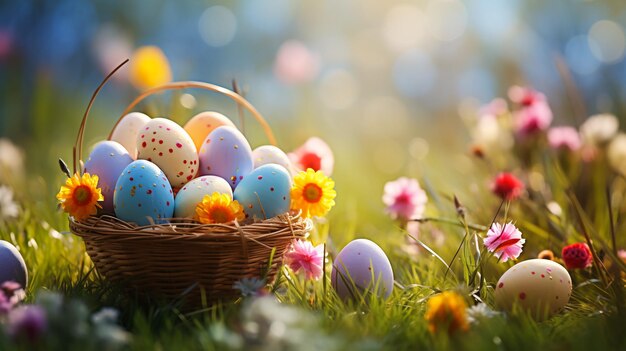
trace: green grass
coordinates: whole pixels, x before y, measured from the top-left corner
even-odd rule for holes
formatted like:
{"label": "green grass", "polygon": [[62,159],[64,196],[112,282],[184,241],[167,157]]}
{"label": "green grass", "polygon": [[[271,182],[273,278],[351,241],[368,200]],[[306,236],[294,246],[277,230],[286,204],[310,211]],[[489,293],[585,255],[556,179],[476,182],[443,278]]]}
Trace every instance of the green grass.
{"label": "green grass", "polygon": [[[359,137],[334,138],[338,132],[329,125],[320,124],[320,134],[329,136],[336,153],[337,206],[312,236],[315,242],[326,241],[329,254],[324,281],[309,283],[284,268],[276,285],[276,301],[246,299],[211,307],[201,311],[183,312],[175,304],[128,295],[99,276],[87,256],[81,239],[68,233],[67,216],[56,211],[54,196],[64,177],[57,168],[56,157],[69,158],[74,130],[45,119],[36,125],[35,137],[24,144],[28,160],[28,176],[12,183],[22,210],[18,220],[0,220],[0,238],[18,246],[29,268],[30,282],[27,291],[27,303],[35,302],[42,291],[58,291],[69,301],[79,299],[92,314],[107,306],[120,310],[120,323],[132,336],[126,348],[140,350],[200,349],[385,350],[444,349],[459,350],[515,350],[540,349],[557,350],[626,349],[624,280],[616,277],[623,265],[613,264],[614,269],[603,273],[600,266],[581,272],[572,272],[574,292],[565,312],[539,324],[522,313],[502,315],[483,320],[465,333],[430,335],[424,315],[428,298],[437,292],[452,289],[464,294],[469,304],[474,303],[471,292],[493,307],[493,287],[499,277],[512,264],[484,258],[480,278],[470,279],[476,266],[476,239],[486,233],[472,228],[488,227],[496,214],[498,221],[504,221],[505,211],[498,212],[499,200],[489,192],[489,180],[500,170],[516,168],[529,186],[527,195],[511,204],[505,217],[515,222],[527,239],[521,259],[535,258],[542,249],[552,249],[558,256],[564,244],[591,239],[596,251],[609,261],[615,262],[612,240],[615,233],[617,248],[624,248],[626,201],[622,201],[626,180],[612,173],[602,157],[589,165],[547,151],[542,146],[531,149],[525,162],[514,155],[500,155],[486,161],[471,158],[463,152],[462,142],[444,143],[434,134],[428,158],[409,162],[405,175],[418,178],[428,192],[429,200],[426,217],[434,219],[421,224],[420,253],[411,257],[401,250],[407,234],[385,215],[380,199],[384,182],[399,177],[375,171],[367,155],[354,158],[351,146]],[[357,237],[371,238],[387,252],[393,266],[396,282],[392,296],[386,301],[370,295],[345,303],[335,295],[330,283],[331,260],[346,243]],[[0,336],[0,349],[100,349],[104,346],[89,339],[58,335],[49,335],[39,344],[13,343],[8,336]],[[297,146],[299,135],[290,134],[294,121],[287,121],[275,128],[284,145]],[[76,105],[43,97],[38,111]],[[104,111],[96,109],[93,130],[102,131]],[[455,194],[464,208],[465,218],[458,217],[453,198]],[[563,214],[556,215],[547,210],[549,202],[558,202]],[[103,137],[106,132],[88,132],[86,140],[95,141]],[[447,266],[458,249],[459,255],[446,275]],[[445,242],[438,246],[433,233],[443,235]],[[612,210],[614,229],[610,229],[609,202]],[[73,115],[80,115],[78,110],[66,108]],[[606,188],[612,200],[607,203]]]}

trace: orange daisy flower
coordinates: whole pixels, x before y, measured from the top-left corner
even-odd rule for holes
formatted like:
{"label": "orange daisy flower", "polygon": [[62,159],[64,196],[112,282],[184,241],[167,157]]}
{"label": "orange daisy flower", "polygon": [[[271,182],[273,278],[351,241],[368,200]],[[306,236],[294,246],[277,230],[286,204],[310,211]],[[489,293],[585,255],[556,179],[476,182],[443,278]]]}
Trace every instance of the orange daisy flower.
{"label": "orange daisy flower", "polygon": [[56,197],[64,211],[68,213],[78,221],[83,220],[97,213],[97,209],[102,207],[97,201],[103,201],[104,199],[100,188],[97,188],[98,181],[99,179],[97,175],[91,175],[88,173],[83,174],[82,177],[76,172],[72,177],[67,179],[65,185],[61,186],[60,190]]}
{"label": "orange daisy flower", "polygon": [[315,171],[310,168],[305,172],[301,172],[294,177],[294,184],[291,190],[291,206],[292,210],[301,210],[305,217],[319,216],[320,217],[325,216],[335,204],[336,191],[334,189],[334,181],[325,175],[320,171]]}
{"label": "orange daisy flower", "polygon": [[233,201],[229,195],[215,192],[211,195],[205,195],[200,203],[196,206],[196,219],[200,222],[205,224],[222,223],[227,223],[235,220],[242,221],[245,217],[242,206],[235,200]]}

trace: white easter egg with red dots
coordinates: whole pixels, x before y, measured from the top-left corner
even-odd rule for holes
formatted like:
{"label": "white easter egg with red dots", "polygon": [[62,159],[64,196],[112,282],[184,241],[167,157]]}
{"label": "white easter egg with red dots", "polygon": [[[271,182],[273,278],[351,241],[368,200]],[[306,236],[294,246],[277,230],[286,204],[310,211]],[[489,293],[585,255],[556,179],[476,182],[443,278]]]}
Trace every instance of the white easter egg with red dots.
{"label": "white easter egg with red dots", "polygon": [[178,192],[175,199],[175,217],[186,218],[193,218],[195,215],[195,210],[197,206],[202,200],[205,195],[211,195],[215,192],[228,195],[232,200],[233,194],[232,189],[226,180],[217,176],[202,176],[197,178],[196,178],[184,185]]}
{"label": "white easter egg with red dots", "polygon": [[197,176],[199,164],[196,148],[192,139],[181,126],[170,120],[162,118],[154,118],[146,124],[138,134],[137,139],[138,159],[143,159],[154,163],[164,172],[171,184],[172,188],[178,189]]}
{"label": "white easter egg with red dots", "polygon": [[542,320],[548,318],[557,313],[568,303],[572,290],[571,278],[567,270],[562,266],[554,261],[543,259],[532,259],[518,263],[506,271],[499,280],[495,289],[495,301],[497,306],[507,311],[511,311],[516,307],[526,311],[536,320]]}

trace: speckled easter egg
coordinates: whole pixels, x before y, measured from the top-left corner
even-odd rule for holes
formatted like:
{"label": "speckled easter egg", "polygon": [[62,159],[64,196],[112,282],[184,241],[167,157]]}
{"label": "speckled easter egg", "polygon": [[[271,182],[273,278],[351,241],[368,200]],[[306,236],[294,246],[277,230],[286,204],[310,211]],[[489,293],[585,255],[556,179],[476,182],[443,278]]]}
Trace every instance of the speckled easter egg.
{"label": "speckled easter egg", "polygon": [[7,281],[13,281],[19,283],[25,290],[28,280],[28,273],[25,262],[16,247],[6,241],[0,240],[0,284]]}
{"label": "speckled easter egg", "polygon": [[128,152],[133,159],[137,159],[137,146],[136,141],[138,132],[152,119],[148,116],[139,112],[131,112],[123,117],[112,132],[111,136],[111,140],[120,143]]}
{"label": "speckled easter egg", "polygon": [[252,156],[254,164],[254,168],[257,168],[263,165],[268,164],[276,164],[281,166],[285,168],[286,170],[291,171],[292,167],[291,162],[286,154],[279,148],[275,146],[271,145],[263,145],[256,148],[252,151]]}
{"label": "speckled easter egg", "polygon": [[189,134],[198,150],[200,149],[207,136],[216,128],[222,126],[230,126],[235,128],[235,126],[231,120],[222,114],[211,111],[206,111],[198,114],[191,118],[184,126],[185,131]]}
{"label": "speckled easter egg", "polygon": [[554,261],[543,259],[532,259],[518,263],[506,271],[498,281],[495,291],[495,304],[506,311],[511,311],[515,305],[530,313],[535,320],[542,320],[556,314],[568,303],[572,290],[572,284],[570,275],[564,267]]}
{"label": "speckled easter egg", "polygon": [[281,166],[273,164],[268,164],[259,167],[253,171],[241,181],[235,189],[234,194],[234,198],[242,205],[246,218],[266,219],[271,218],[289,211],[291,199],[290,195],[291,181],[288,171]]}
{"label": "speckled easter egg", "polygon": [[184,185],[178,192],[175,198],[175,217],[186,218],[190,218],[194,217],[196,207],[202,200],[205,195],[210,195],[216,192],[226,194],[228,194],[232,200],[233,194],[230,185],[223,179],[217,176],[202,176],[197,178],[196,178]]}
{"label": "speckled easter egg", "polygon": [[248,142],[241,132],[234,127],[226,126],[221,126],[212,131],[205,140],[199,152],[200,166],[200,175],[216,175],[227,180],[233,190],[241,180],[253,170],[252,151]]}
{"label": "speckled easter egg", "polygon": [[355,297],[366,292],[373,292],[380,297],[388,298],[393,290],[394,278],[393,271],[390,262],[385,253],[378,245],[371,241],[366,239],[357,239],[352,241],[342,249],[334,261],[331,276],[331,283],[338,295],[344,300]]}
{"label": "speckled easter egg", "polygon": [[170,183],[162,170],[154,164],[145,160],[137,160],[128,165],[123,171],[117,181],[114,196],[114,207],[116,216],[121,219],[129,222],[133,222],[139,225],[149,225],[151,219],[156,223],[161,223],[163,218],[172,218],[175,206],[173,193]]}
{"label": "speckled easter egg", "polygon": [[162,118],[155,118],[146,124],[137,136],[138,159],[143,159],[154,163],[163,171],[170,182],[172,187],[177,189],[181,187],[197,175],[199,162],[196,148],[192,140],[182,127],[170,120]]}
{"label": "speckled easter egg", "polygon": [[85,172],[99,177],[98,186],[101,189],[104,200],[102,203],[102,208],[104,212],[110,214],[114,213],[113,204],[113,196],[117,180],[122,172],[133,160],[126,149],[120,143],[113,141],[103,141],[96,144],[90,154],[85,163]]}

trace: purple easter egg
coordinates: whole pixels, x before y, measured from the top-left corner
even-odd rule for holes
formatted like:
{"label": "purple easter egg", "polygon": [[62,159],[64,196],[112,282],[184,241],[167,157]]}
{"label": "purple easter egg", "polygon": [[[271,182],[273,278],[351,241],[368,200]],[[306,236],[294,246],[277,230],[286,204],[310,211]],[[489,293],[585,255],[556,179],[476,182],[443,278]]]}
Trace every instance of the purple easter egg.
{"label": "purple easter egg", "polygon": [[85,172],[99,177],[98,183],[98,187],[101,188],[104,199],[102,205],[104,213],[114,214],[113,201],[113,196],[116,183],[124,168],[134,161],[126,149],[120,143],[113,141],[103,141],[96,144],[85,163]]}
{"label": "purple easter egg", "polygon": [[226,126],[222,126],[213,130],[206,138],[199,152],[200,166],[199,175],[216,175],[226,180],[233,190],[237,186],[239,182],[253,170],[254,166],[251,147],[242,133],[234,127]]}

